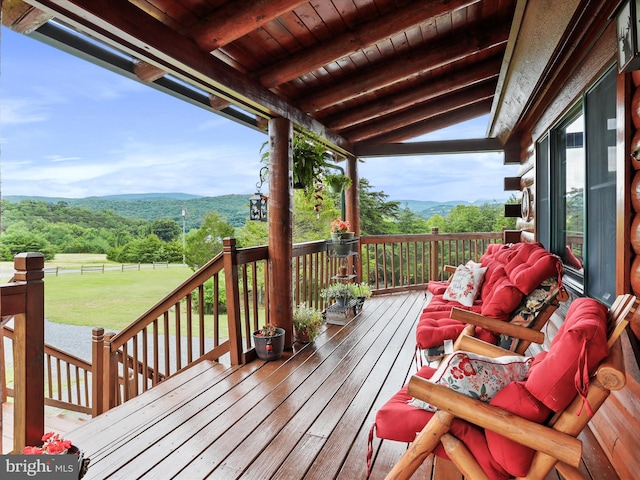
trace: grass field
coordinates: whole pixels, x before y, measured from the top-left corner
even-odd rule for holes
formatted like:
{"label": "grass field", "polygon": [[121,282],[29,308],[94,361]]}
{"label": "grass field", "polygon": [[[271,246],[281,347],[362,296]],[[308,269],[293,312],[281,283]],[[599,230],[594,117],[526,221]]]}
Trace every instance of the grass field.
{"label": "grass field", "polygon": [[[59,274],[45,274],[45,317],[50,321],[61,323],[119,330],[128,325],[140,315],[149,309],[192,274],[191,268],[178,265],[153,269],[148,266],[139,270],[108,270],[108,266],[117,267],[121,264],[106,261],[105,255],[67,254],[57,256],[54,260],[45,264],[45,269],[59,267]],[[13,264],[9,262],[2,262],[0,274],[4,283],[11,277]],[[105,272],[86,272],[80,275],[80,265],[101,265],[105,264]]]}

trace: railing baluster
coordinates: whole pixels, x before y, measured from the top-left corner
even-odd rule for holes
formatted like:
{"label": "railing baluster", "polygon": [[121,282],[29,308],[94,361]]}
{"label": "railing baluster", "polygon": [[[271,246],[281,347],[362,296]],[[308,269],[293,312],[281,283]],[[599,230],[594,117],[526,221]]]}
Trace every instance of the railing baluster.
{"label": "railing baluster", "polygon": [[182,368],[182,350],[181,346],[182,342],[182,338],[181,331],[182,333],[181,316],[179,303],[174,305],[175,331],[175,355],[174,357],[176,362],[175,371],[170,373],[174,373]]}
{"label": "railing baluster", "polygon": [[186,302],[186,310],[187,336],[187,362],[188,364],[192,363],[193,359],[193,321],[192,310],[190,302],[190,297],[188,294],[185,298]]}

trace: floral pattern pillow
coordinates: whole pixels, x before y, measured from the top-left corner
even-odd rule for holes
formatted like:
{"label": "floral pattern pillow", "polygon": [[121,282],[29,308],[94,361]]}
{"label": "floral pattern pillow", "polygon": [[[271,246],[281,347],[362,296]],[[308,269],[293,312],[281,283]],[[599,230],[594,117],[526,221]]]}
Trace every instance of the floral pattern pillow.
{"label": "floral pattern pillow", "polygon": [[455,301],[465,306],[471,307],[478,293],[485,274],[487,269],[486,267],[478,267],[471,263],[471,266],[465,265],[459,265],[456,270],[448,286],[443,295],[443,300]]}
{"label": "floral pattern pillow", "polygon": [[[558,285],[557,277],[550,277],[542,282],[539,287],[532,291],[529,295],[525,296],[520,304],[513,313],[509,321],[513,324],[525,327],[529,327],[539,313],[547,304],[555,292]],[[513,350],[517,345],[518,340],[502,333],[498,342],[499,346],[508,350]]]}
{"label": "floral pattern pillow", "polygon": [[[513,356],[507,356],[492,358],[468,352],[457,351],[444,360],[429,381],[446,386],[458,392],[487,403],[503,388],[511,382],[524,380],[533,361],[533,357]],[[415,398],[409,401],[410,405],[430,411],[436,411],[435,407],[424,401]]]}

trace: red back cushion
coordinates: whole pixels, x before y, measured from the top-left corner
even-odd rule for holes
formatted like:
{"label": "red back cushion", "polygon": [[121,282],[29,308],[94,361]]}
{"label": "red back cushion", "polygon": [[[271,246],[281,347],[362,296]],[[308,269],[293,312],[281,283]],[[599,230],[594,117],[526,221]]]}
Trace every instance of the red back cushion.
{"label": "red back cushion", "polygon": [[[549,417],[551,410],[529,393],[526,389],[523,382],[512,382],[494,396],[489,403],[510,413],[537,423],[542,423]],[[494,459],[511,475],[517,477],[525,476],[530,466],[534,454],[533,450],[490,430],[485,431],[488,448]]]}
{"label": "red back cushion", "polygon": [[569,308],[565,321],[558,331],[551,344],[549,351],[536,355],[525,384],[528,391],[553,411],[562,411],[573,399],[577,393],[583,394],[588,386],[588,374],[608,355],[607,338],[607,306],[591,298],[579,298],[573,302]]}
{"label": "red back cushion", "polygon": [[519,304],[523,296],[522,292],[515,286],[507,276],[503,268],[499,268],[491,278],[492,284],[490,289],[483,298],[481,309],[481,314],[495,319],[506,320],[510,317],[511,313]]}
{"label": "red back cushion", "polygon": [[559,257],[550,253],[539,243],[524,243],[518,251],[516,255],[505,264],[505,270],[512,283],[519,288],[524,295],[528,295],[546,279],[555,275],[561,274],[561,262]]}

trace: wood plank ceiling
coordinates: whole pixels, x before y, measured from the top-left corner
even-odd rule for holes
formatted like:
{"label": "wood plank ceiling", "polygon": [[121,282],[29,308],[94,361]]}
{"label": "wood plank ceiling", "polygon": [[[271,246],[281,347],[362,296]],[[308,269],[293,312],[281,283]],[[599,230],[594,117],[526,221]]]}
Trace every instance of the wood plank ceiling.
{"label": "wood plank ceiling", "polygon": [[55,37],[55,42],[65,43],[57,24],[117,49],[128,57],[129,70],[141,81],[162,86],[168,77],[205,93],[209,107],[255,128],[264,128],[267,119],[277,115],[288,117],[298,125],[321,134],[344,152],[353,152],[358,145],[401,142],[490,112],[514,15],[516,0],[242,0],[3,0],[3,24],[23,33]]}

